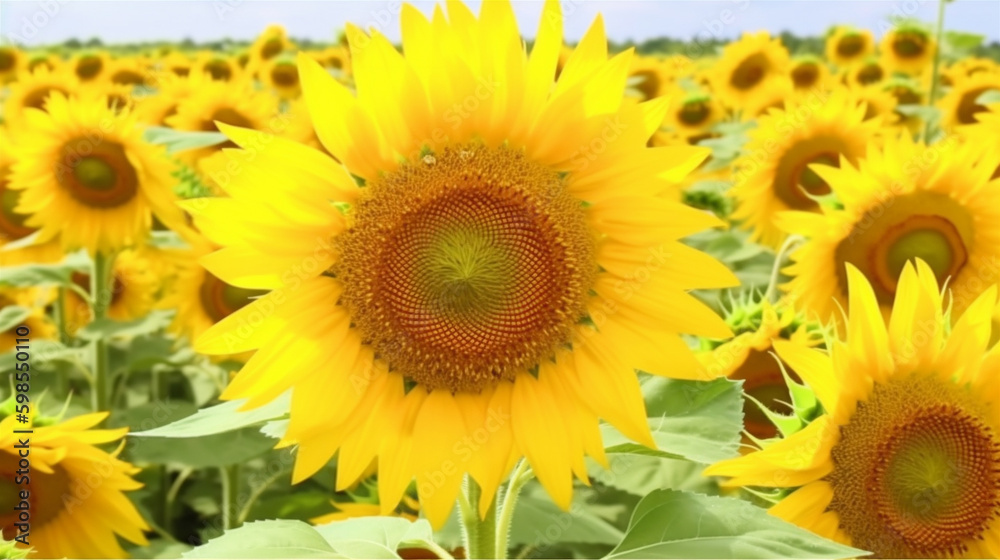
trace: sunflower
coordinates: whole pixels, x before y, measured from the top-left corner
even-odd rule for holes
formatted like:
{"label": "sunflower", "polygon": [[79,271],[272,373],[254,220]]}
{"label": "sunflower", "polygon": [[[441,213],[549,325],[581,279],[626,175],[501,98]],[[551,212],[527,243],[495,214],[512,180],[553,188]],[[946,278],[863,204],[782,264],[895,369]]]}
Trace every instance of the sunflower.
{"label": "sunflower", "polygon": [[946,86],[953,86],[960,83],[966,79],[977,75],[981,73],[991,73],[995,74],[1000,73],[1000,66],[997,62],[987,58],[968,57],[960,59],[953,64],[942,70],[940,78],[942,84]]}
{"label": "sunflower", "polygon": [[[113,266],[113,279],[110,293],[103,296],[109,298],[107,316],[112,319],[120,321],[132,321],[143,317],[152,310],[160,283],[150,259],[144,249],[139,251],[129,250],[123,251],[116,256]],[[66,294],[67,331],[72,334],[92,320],[91,306],[74,291],[68,290]],[[72,278],[73,282],[92,297],[90,275],[74,271]]]}
{"label": "sunflower", "polygon": [[778,436],[778,429],[760,407],[764,407],[777,414],[792,415],[791,398],[786,382],[786,374],[795,381],[800,381],[793,368],[779,362],[773,355],[773,339],[788,340],[807,347],[816,346],[820,341],[797,315],[792,306],[784,303],[774,306],[766,301],[743,302],[727,315],[727,319],[736,337],[698,355],[706,379],[721,376],[743,381],[743,390],[748,398],[744,399],[743,414],[745,430],[754,440],[766,440]]}
{"label": "sunflower", "polygon": [[78,90],[77,96],[86,102],[95,102],[102,103],[116,114],[126,110],[133,110],[139,98],[135,94],[135,87],[131,85],[114,83],[110,81],[86,84]]}
{"label": "sunflower", "polygon": [[26,226],[39,228],[38,243],[58,238],[62,247],[68,251],[83,247],[92,253],[113,250],[141,242],[149,230],[154,212],[165,224],[183,219],[171,192],[170,168],[162,147],[155,147],[144,142],[134,114],[127,110],[117,113],[98,100],[68,99],[57,93],[49,97],[46,113],[36,109],[28,109],[25,116],[28,126],[18,138],[17,158],[10,176],[9,188],[22,191],[15,211],[32,216],[25,221]]}
{"label": "sunflower", "polygon": [[953,293],[955,310],[962,312],[980,292],[1000,278],[1000,180],[989,179],[1000,160],[998,152],[986,157],[953,141],[928,146],[916,142],[908,135],[887,138],[883,149],[872,149],[857,165],[842,165],[840,169],[818,165],[812,168],[842,202],[845,208],[827,210],[824,215],[788,213],[779,217],[779,225],[784,231],[804,235],[809,241],[792,253],[793,264],[785,271],[793,278],[785,287],[800,307],[818,315],[823,322],[837,318],[836,308],[847,305],[847,283],[844,274],[845,263],[853,265],[869,278],[879,302],[888,310],[897,291],[897,279],[906,262],[919,258],[927,262],[941,284],[946,280]]}
{"label": "sunflower", "polygon": [[852,65],[845,70],[843,76],[843,80],[846,85],[853,87],[862,87],[871,86],[879,83],[886,79],[890,74],[879,59],[874,57],[869,57]]}
{"label": "sunflower", "polygon": [[127,554],[118,542],[118,536],[143,547],[149,543],[143,534],[149,527],[124,492],[137,489],[142,486],[131,477],[140,470],[119,459],[117,452],[110,454],[95,446],[119,441],[127,432],[127,428],[108,430],[92,429],[107,417],[108,413],[102,412],[77,417],[52,425],[34,425],[30,445],[31,468],[30,481],[27,485],[14,483],[19,459],[16,448],[20,434],[14,434],[14,429],[33,429],[31,425],[16,424],[13,414],[0,421],[0,484],[4,486],[2,494],[5,500],[0,516],[4,539],[12,539],[17,533],[14,491],[28,491],[31,510],[30,544],[37,558],[126,558]]}
{"label": "sunflower", "polygon": [[16,47],[9,45],[0,45],[0,85],[17,80],[20,73],[24,70],[26,63],[26,57],[24,53]]}
{"label": "sunflower", "polygon": [[822,60],[817,57],[811,55],[797,56],[792,60],[789,74],[796,93],[830,89],[831,83],[831,75],[829,70]]}
{"label": "sunflower", "polygon": [[14,161],[10,136],[6,127],[0,126],[0,266],[6,267],[31,263],[51,263],[60,260],[63,254],[56,242],[50,242],[42,244],[32,244],[15,249],[5,247],[9,244],[20,241],[25,242],[28,237],[36,232],[37,228],[25,225],[28,216],[14,211],[19,202],[20,192],[9,188],[9,177]]}
{"label": "sunflower", "polygon": [[869,87],[851,87],[847,89],[855,102],[864,106],[865,110],[864,120],[879,118],[884,125],[895,125],[900,119],[900,115],[896,112],[897,102],[896,97],[876,85]]}
{"label": "sunflower", "polygon": [[[165,119],[168,125],[178,130],[218,132],[216,122],[258,130],[268,130],[278,110],[278,100],[266,92],[256,90],[251,82],[243,80],[238,82],[213,82],[199,84],[190,95],[179,103],[175,114]],[[182,152],[182,156],[192,162],[233,144],[225,143],[214,146]]]}
{"label": "sunflower", "polygon": [[821,207],[815,198],[831,194],[830,186],[812,169],[811,164],[841,165],[847,163],[854,164],[863,156],[879,125],[876,119],[864,121],[865,110],[844,89],[821,96],[792,100],[785,110],[775,110],[760,119],[758,127],[748,133],[750,138],[741,157],[734,164],[734,186],[730,192],[738,205],[732,219],[742,221],[742,227],[751,231],[751,239],[777,249],[786,236],[775,223],[778,213],[787,210],[819,212]]}
{"label": "sunflower", "polygon": [[35,109],[46,110],[46,103],[52,93],[58,92],[66,97],[78,90],[78,83],[71,72],[59,71],[51,72],[43,68],[39,68],[29,73],[23,73],[16,82],[10,84],[9,91],[3,106],[3,112],[4,118],[11,127],[11,131],[19,131],[25,126],[25,115],[28,109]]}
{"label": "sunflower", "polygon": [[39,68],[43,68],[51,72],[55,71],[63,64],[61,59],[58,55],[42,52],[29,53],[27,63],[26,69],[30,72]]}
{"label": "sunflower", "polygon": [[[1000,152],[1000,136],[996,132],[1000,126],[1000,103],[994,103],[987,106],[986,111],[977,112],[975,116],[977,123],[960,127],[960,131],[970,148],[979,150],[981,155],[987,162]],[[1000,179],[1000,164],[994,170],[991,176],[992,179]]]}
{"label": "sunflower", "polygon": [[246,68],[252,75],[256,75],[265,62],[277,56],[286,51],[294,49],[294,43],[288,39],[286,30],[281,25],[271,25],[265,29],[263,33],[254,41],[249,50]]}
{"label": "sunflower", "polygon": [[673,82],[667,73],[663,63],[659,58],[650,56],[640,56],[636,55],[633,59],[629,74],[628,83],[630,91],[636,98],[642,101],[647,101],[664,95]]}
{"label": "sunflower", "polygon": [[157,76],[157,88],[154,93],[136,98],[136,111],[137,117],[140,122],[156,126],[166,126],[167,119],[176,114],[180,104],[198,90],[203,81],[197,78],[205,76],[201,73],[182,77],[172,73],[164,73]]}
{"label": "sunflower", "polygon": [[746,121],[758,119],[772,110],[784,111],[788,103],[808,94],[796,92],[790,78],[772,81],[761,89],[759,93],[753,101],[744,106],[741,115],[742,120]]}
{"label": "sunflower", "polygon": [[73,58],[70,64],[73,73],[78,81],[85,84],[109,79],[112,62],[109,56],[103,52],[98,51],[96,52],[88,52],[82,53]]}
{"label": "sunflower", "polygon": [[284,56],[277,56],[263,63],[259,73],[260,78],[263,83],[277,93],[281,99],[295,99],[301,95],[302,87],[298,71],[298,66],[293,58]]}
{"label": "sunflower", "polygon": [[[192,246],[190,250],[178,252],[173,259],[176,266],[176,276],[158,307],[166,309],[176,309],[177,313],[170,327],[170,331],[194,341],[213,325],[231,315],[265,293],[259,290],[252,290],[229,285],[208,271],[199,263],[200,259],[211,253],[216,247],[201,238],[196,237],[189,240]],[[247,353],[242,355],[225,356],[219,359],[238,359],[245,362],[251,354]],[[208,261],[214,257],[208,256]]]}
{"label": "sunflower", "polygon": [[860,30],[845,26],[838,26],[827,39],[825,49],[826,59],[837,66],[846,68],[864,60],[874,54],[875,50],[874,40],[870,31]]}
{"label": "sunflower", "polygon": [[[446,521],[467,473],[481,487],[480,514],[485,514],[507,472],[523,456],[559,506],[570,507],[573,474],[586,479],[585,454],[605,463],[597,417],[605,418],[637,442],[653,446],[634,368],[673,377],[695,378],[700,367],[679,332],[722,338],[731,334],[725,322],[687,292],[691,288],[735,285],[736,277],[717,261],[678,242],[678,238],[721,223],[716,217],[655,195],[702,162],[709,150],[690,146],[647,148],[646,143],[666,115],[667,100],[623,104],[631,49],[609,59],[602,19],[591,27],[552,83],[563,37],[559,4],[548,3],[529,59],[508,2],[486,2],[478,19],[462,3],[450,3],[430,21],[409,4],[402,9],[404,55],[381,34],[348,26],[357,96],[305,54],[298,55],[304,95],[321,141],[342,165],[313,149],[276,136],[245,161],[226,189],[232,198],[184,202],[202,233],[224,248],[202,261],[210,272],[231,285],[272,291],[213,326],[194,345],[209,354],[258,350],[223,393],[226,399],[248,398],[247,407],[259,406],[292,389],[290,424],[281,445],[298,447],[293,481],[302,481],[338,453],[337,488],[348,487],[377,459],[382,512],[393,510],[415,475],[421,505],[434,527]],[[249,152],[264,135],[223,125],[226,134]],[[484,438],[469,455],[454,451]]]}
{"label": "sunflower", "polygon": [[347,77],[351,75],[351,62],[349,49],[341,45],[333,45],[321,51],[314,52],[313,56],[323,67],[333,71],[340,77]]}
{"label": "sunflower", "polygon": [[113,60],[110,65],[108,72],[109,81],[114,84],[133,87],[147,85],[151,85],[153,75],[150,61],[144,57],[127,57]]}
{"label": "sunflower", "polygon": [[712,126],[725,118],[726,112],[716,98],[709,93],[701,91],[688,92],[676,87],[669,95],[670,105],[664,125],[683,139],[695,144],[700,140],[711,136],[709,130]]}
{"label": "sunflower", "polygon": [[976,115],[987,110],[985,106],[978,104],[977,100],[984,92],[991,91],[1000,92],[1000,73],[980,72],[957,82],[944,97],[937,101],[937,105],[942,114],[941,126],[946,130],[950,130],[956,126],[973,124],[977,122]]}
{"label": "sunflower", "polygon": [[778,38],[772,39],[766,31],[753,34],[745,33],[740,40],[727,44],[712,73],[712,90],[734,109],[747,107],[761,108],[760,96],[767,93],[772,85],[778,82],[787,82],[790,65],[789,54]]}
{"label": "sunflower", "polygon": [[755,453],[711,466],[705,474],[733,477],[725,484],[798,488],[771,508],[772,514],[828,538],[873,552],[879,558],[1000,558],[1000,390],[1000,347],[986,352],[996,288],[990,288],[956,322],[950,331],[934,269],[919,260],[916,269],[907,262],[899,279],[900,289],[887,325],[880,311],[880,302],[862,272],[848,265],[850,300],[847,333],[824,354],[784,340],[773,343],[781,359],[791,365],[815,392],[826,413],[798,432]]}
{"label": "sunflower", "polygon": [[[26,315],[19,323],[0,333],[0,354],[13,350],[18,343],[16,339],[28,337],[32,340],[47,339],[54,339],[57,334],[55,326],[50,322],[44,312],[45,307],[51,300],[51,290],[44,290],[36,288],[16,288],[0,287],[0,308],[5,310],[10,307],[21,307]],[[18,328],[23,325],[29,329],[27,334],[17,332]]]}
{"label": "sunflower", "polygon": [[236,59],[225,54],[217,52],[208,51],[204,51],[197,56],[193,68],[196,73],[206,75],[208,79],[225,82],[240,78],[243,72]]}
{"label": "sunflower", "polygon": [[880,45],[881,60],[884,67],[890,71],[910,75],[919,75],[931,66],[935,55],[936,43],[934,39],[928,31],[920,26],[907,24],[896,27],[885,34],[882,39]]}
{"label": "sunflower", "polygon": [[895,111],[897,117],[895,125],[899,129],[908,131],[911,135],[917,135],[923,130],[925,122],[918,114],[901,110],[900,106],[916,107],[925,104],[926,96],[924,91],[918,86],[914,80],[900,77],[894,77],[884,81],[877,86],[884,92],[888,93],[895,98],[897,107]]}
{"label": "sunflower", "polygon": [[178,52],[170,52],[160,60],[158,65],[160,69],[180,77],[188,77],[194,62],[188,55]]}

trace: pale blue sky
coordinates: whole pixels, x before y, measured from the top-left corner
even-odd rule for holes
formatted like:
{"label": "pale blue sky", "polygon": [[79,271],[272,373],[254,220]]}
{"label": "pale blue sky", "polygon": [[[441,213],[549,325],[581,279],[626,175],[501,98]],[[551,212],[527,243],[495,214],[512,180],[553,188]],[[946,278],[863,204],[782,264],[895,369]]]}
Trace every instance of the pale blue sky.
{"label": "pale blue sky", "polygon": [[[399,2],[382,0],[301,1],[257,0],[133,0],[129,1],[51,0],[46,1],[0,0],[0,34],[5,42],[14,41],[29,46],[62,42],[73,37],[83,39],[98,36],[106,43],[160,40],[177,41],[187,37],[199,42],[224,38],[251,39],[270,23],[284,24],[291,36],[330,41],[347,20],[367,27],[374,24],[393,41],[399,40]],[[661,1],[563,0],[562,4],[566,20],[566,39],[571,42],[578,40],[598,12],[604,13],[609,37],[614,41],[639,40],[662,36],[684,39],[717,37],[732,38],[747,30],[791,31],[800,35],[821,34],[834,21],[869,28],[880,37],[893,15],[903,15],[932,22],[936,18],[937,0],[675,0]],[[1000,41],[1000,0],[959,0],[948,5],[947,28],[986,35],[988,41]],[[536,0],[513,0],[523,34],[532,38],[542,5]],[[428,14],[433,2],[412,2]]]}

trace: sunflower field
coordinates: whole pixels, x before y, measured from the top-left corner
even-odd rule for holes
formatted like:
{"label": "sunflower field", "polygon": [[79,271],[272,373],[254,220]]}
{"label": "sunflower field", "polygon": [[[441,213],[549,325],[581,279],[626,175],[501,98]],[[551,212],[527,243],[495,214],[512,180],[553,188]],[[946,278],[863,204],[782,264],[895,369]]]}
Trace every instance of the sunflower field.
{"label": "sunflower field", "polygon": [[700,48],[666,39],[637,48],[609,43],[603,21],[626,16],[609,9],[574,45],[564,40],[565,7],[548,0],[538,22],[517,22],[509,1],[485,0],[476,11],[456,0],[426,11],[404,4],[391,25],[402,29],[399,45],[376,29],[349,24],[328,44],[296,40],[280,25],[267,26],[252,43],[116,45],[0,46],[0,334],[0,556],[11,558],[999,558],[1000,530],[1000,46],[946,25],[947,2],[940,1],[937,24],[899,18],[880,31],[833,25],[825,36],[797,40],[762,30]]}

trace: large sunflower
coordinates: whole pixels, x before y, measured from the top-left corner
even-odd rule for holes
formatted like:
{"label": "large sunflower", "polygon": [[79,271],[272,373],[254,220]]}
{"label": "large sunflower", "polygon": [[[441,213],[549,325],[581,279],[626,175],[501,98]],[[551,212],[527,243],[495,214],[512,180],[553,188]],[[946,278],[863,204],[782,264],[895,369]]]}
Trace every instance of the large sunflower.
{"label": "large sunflower", "polygon": [[905,135],[887,140],[883,149],[873,149],[856,165],[845,165],[839,169],[823,166],[812,167],[843,203],[844,209],[827,209],[824,215],[790,212],[779,217],[779,226],[787,232],[806,236],[809,240],[791,255],[794,263],[785,270],[793,278],[785,287],[803,309],[817,314],[825,322],[838,316],[837,309],[847,304],[845,262],[854,265],[870,279],[878,300],[887,310],[898,290],[896,281],[905,263],[919,257],[928,263],[940,283],[948,280],[957,312],[965,309],[980,292],[1000,278],[1000,180],[989,179],[1000,159],[998,152],[986,157],[954,141],[927,147]]}
{"label": "large sunflower", "polygon": [[784,111],[776,110],[761,118],[758,127],[750,132],[744,155],[734,164],[734,186],[730,193],[739,204],[732,217],[743,222],[743,227],[752,231],[752,240],[777,248],[786,236],[778,227],[775,221],[778,213],[786,210],[821,211],[816,198],[830,194],[830,187],[809,165],[818,163],[837,166],[845,162],[853,164],[864,154],[878,127],[878,119],[864,120],[865,109],[841,88],[824,98],[809,97],[791,101]]}
{"label": "large sunflower", "polygon": [[989,288],[949,330],[935,271],[919,260],[916,269],[909,263],[904,267],[888,326],[883,319],[877,296],[859,269],[847,267],[850,290],[849,317],[845,339],[835,341],[827,354],[791,342],[775,341],[779,356],[794,368],[815,393],[827,413],[793,435],[758,452],[711,466],[705,474],[733,477],[727,485],[799,488],[772,507],[769,512],[821,535],[872,552],[880,558],[1000,557],[1000,375],[1000,346],[986,352],[990,331],[990,315],[996,296],[996,287]]}
{"label": "large sunflower", "polygon": [[717,61],[711,76],[712,88],[727,104],[736,109],[761,107],[762,103],[758,98],[767,92],[775,82],[789,82],[790,57],[787,50],[778,38],[771,38],[767,31],[754,34],[745,33],[741,39],[730,43],[724,48],[721,58]]}
{"label": "large sunflower", "polygon": [[917,75],[929,70],[935,56],[936,42],[929,32],[922,27],[915,25],[902,25],[891,30],[884,35],[880,44],[881,62],[891,72],[896,72],[911,75]]}
{"label": "large sunflower", "polygon": [[1000,73],[980,72],[959,81],[953,85],[947,94],[938,101],[937,105],[941,110],[942,117],[941,122],[942,127],[949,131],[956,126],[973,124],[977,122],[976,115],[987,110],[985,106],[978,103],[977,99],[984,93],[991,90],[1000,93]]}
{"label": "large sunflower", "polygon": [[14,429],[32,429],[31,424],[16,424],[13,414],[0,421],[0,484],[1,490],[0,524],[5,539],[13,539],[16,533],[17,512],[13,509],[20,499],[17,493],[28,490],[31,517],[29,542],[37,558],[126,558],[127,554],[119,544],[118,536],[138,545],[148,545],[144,533],[149,527],[124,492],[138,489],[142,485],[130,478],[140,470],[95,446],[120,440],[128,429],[100,430],[94,429],[108,414],[103,412],[76,417],[54,425],[34,426],[30,439],[30,481],[27,485],[14,483],[20,458],[16,446],[23,435],[14,433]]}
{"label": "large sunflower", "polygon": [[840,67],[849,67],[861,61],[874,54],[875,50],[874,40],[870,31],[860,30],[845,26],[838,26],[826,40],[825,51],[827,60]]}
{"label": "large sunflower", "polygon": [[83,247],[92,253],[120,248],[142,241],[150,228],[154,212],[165,224],[183,220],[170,190],[171,178],[162,147],[155,147],[144,142],[134,114],[107,108],[104,101],[68,99],[57,93],[48,98],[47,113],[36,109],[26,110],[27,126],[18,137],[17,158],[10,176],[9,188],[22,191],[15,211],[32,216],[23,222],[26,226],[39,228],[39,243],[58,237],[63,248],[69,250]]}
{"label": "large sunflower", "polygon": [[[292,389],[291,419],[282,444],[299,446],[293,480],[304,480],[338,452],[337,487],[347,487],[378,459],[380,505],[390,512],[415,475],[421,504],[435,527],[444,524],[467,472],[482,488],[481,512],[485,512],[514,460],[525,456],[542,484],[563,509],[570,505],[573,474],[586,478],[584,454],[604,462],[597,418],[605,418],[634,440],[653,446],[634,368],[672,377],[698,377],[699,365],[678,333],[725,338],[731,333],[723,321],[686,291],[736,284],[734,276],[718,262],[677,242],[680,237],[721,223],[716,217],[655,195],[707,157],[707,149],[687,146],[647,148],[646,143],[663,119],[668,102],[622,103],[632,50],[609,59],[602,20],[597,19],[553,82],[563,37],[558,2],[548,2],[530,57],[526,56],[509,2],[486,2],[478,19],[461,3],[451,3],[429,20],[409,4],[402,9],[404,56],[382,35],[348,27],[358,95],[354,95],[305,54],[298,56],[304,95],[321,141],[343,165],[315,150],[276,136],[247,159],[226,187],[231,198],[186,202],[199,229],[224,248],[203,262],[212,274],[237,287],[273,290],[208,330],[195,345],[200,352],[225,354],[258,350],[223,394],[226,399],[247,398],[254,408]],[[263,135],[222,125],[234,142],[252,151]],[[466,441],[478,442],[473,453],[455,453]]]}

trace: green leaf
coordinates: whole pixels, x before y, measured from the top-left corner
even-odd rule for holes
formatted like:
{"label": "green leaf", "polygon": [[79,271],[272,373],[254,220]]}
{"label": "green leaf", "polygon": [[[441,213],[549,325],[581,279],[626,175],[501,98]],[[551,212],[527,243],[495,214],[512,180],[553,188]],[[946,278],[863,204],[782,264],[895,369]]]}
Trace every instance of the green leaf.
{"label": "green leaf", "polygon": [[108,318],[97,319],[86,325],[77,332],[77,336],[84,340],[90,340],[107,339],[117,337],[134,337],[149,334],[163,329],[169,325],[174,315],[174,310],[155,310],[144,317],[136,320],[124,322]]}
{"label": "green leaf", "polygon": [[66,285],[70,283],[73,271],[79,271],[84,272],[89,271],[90,264],[85,254],[75,253],[67,257],[64,262],[55,264],[29,264],[4,268],[3,272],[0,276],[0,285],[20,286]]}
{"label": "green leaf", "polygon": [[301,521],[289,520],[269,520],[248,523],[239,528],[227,531],[221,536],[189,552],[183,554],[183,558],[218,558],[222,559],[265,558],[342,558],[320,534],[316,529]]}
{"label": "green leaf", "polygon": [[689,461],[634,454],[613,454],[608,457],[610,469],[605,469],[595,463],[588,463],[588,471],[592,480],[611,487],[639,496],[644,496],[655,490],[664,489],[684,490],[709,494],[718,494],[718,486],[715,479],[701,475],[706,465]]}
{"label": "green leaf", "polygon": [[[30,357],[32,369],[45,362],[60,360],[72,361],[74,359],[83,359],[86,348],[74,348],[68,347],[57,341],[41,339],[43,340],[34,340],[29,343],[28,353]],[[16,361],[16,349],[0,355],[0,371],[9,371],[14,368]]]}
{"label": "green leaf", "polygon": [[0,309],[0,332],[5,332],[11,330],[20,325],[31,314],[31,310],[20,306],[12,305]]}
{"label": "green leaf", "polygon": [[648,376],[642,382],[650,428],[658,449],[651,449],[631,441],[609,424],[600,425],[607,453],[633,453],[660,457],[686,459],[705,464],[709,464],[737,455],[742,431],[742,399],[741,382],[719,379],[707,382],[677,380]]}
{"label": "green leaf", "polygon": [[257,425],[282,417],[288,412],[290,404],[290,394],[285,393],[266,405],[246,411],[237,410],[247,401],[243,400],[229,401],[215,406],[198,410],[195,414],[161,427],[141,432],[128,434],[132,436],[159,437],[164,438],[187,438],[219,434]]}
{"label": "green leaf", "polygon": [[192,546],[178,542],[172,542],[165,539],[156,539],[151,541],[148,546],[132,548],[128,551],[131,558],[142,559],[171,559],[180,558],[183,554],[192,550]]}
{"label": "green leaf", "polygon": [[316,527],[316,531],[321,535],[334,550],[348,558],[399,558],[395,551],[404,545],[419,547],[420,543],[433,541],[433,531],[428,521],[423,519],[412,522],[404,518],[372,516],[343,520]]}
{"label": "green leaf", "polygon": [[179,131],[171,128],[150,126],[146,129],[144,135],[144,140],[149,143],[166,146],[168,154],[175,154],[183,151],[213,146],[227,141],[228,139],[223,133],[216,132]]}
{"label": "green leaf", "polygon": [[623,541],[606,557],[610,559],[632,558],[853,558],[869,554],[863,551],[830,541],[784,521],[745,501],[729,498],[712,497],[671,490],[658,490],[645,497],[635,508]]}
{"label": "green leaf", "polygon": [[978,96],[976,100],[976,104],[985,106],[990,105],[996,103],[1000,103],[1000,90],[994,89],[989,89]]}
{"label": "green leaf", "polygon": [[946,31],[944,34],[945,42],[952,48],[958,51],[970,51],[979,47],[984,42],[985,36],[970,33],[954,31]]}
{"label": "green leaf", "polygon": [[590,543],[612,545],[619,543],[623,536],[622,531],[596,515],[591,506],[576,499],[568,511],[562,511],[537,484],[530,492],[526,490],[518,500],[516,512],[512,524],[510,538],[510,545],[520,545],[529,544],[541,548],[546,548],[557,543]]}

